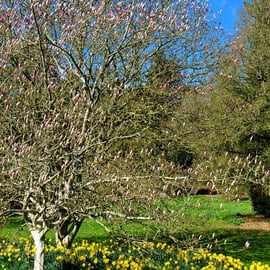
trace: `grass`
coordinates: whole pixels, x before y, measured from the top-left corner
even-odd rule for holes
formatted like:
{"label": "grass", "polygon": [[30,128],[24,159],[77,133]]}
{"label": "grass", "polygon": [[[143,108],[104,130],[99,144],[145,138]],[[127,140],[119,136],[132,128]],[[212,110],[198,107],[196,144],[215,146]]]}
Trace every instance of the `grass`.
{"label": "grass", "polygon": [[[176,198],[168,203],[174,208],[180,208],[184,204],[186,204],[185,214],[191,216],[197,216],[197,221],[202,220],[201,226],[198,226],[194,233],[197,235],[203,235],[203,247],[207,247],[210,243],[213,247],[213,251],[240,258],[244,262],[249,264],[253,261],[261,261],[270,264],[270,236],[269,232],[256,230],[246,230],[239,227],[240,224],[247,222],[242,216],[246,214],[254,214],[250,200],[238,201],[232,201],[226,200],[220,197],[208,196],[193,196],[187,204],[186,199]],[[248,249],[244,248],[247,241],[250,245]],[[211,240],[213,233],[215,233],[215,238]]]}
{"label": "grass", "polygon": [[254,213],[251,205],[251,201],[247,200],[241,201],[231,201],[224,199],[220,197],[208,196],[191,196],[188,198],[176,198],[168,202],[169,205],[175,209],[179,209],[184,206],[185,208],[185,213],[188,215],[196,215],[210,220],[215,219],[222,218],[230,216],[234,216],[238,214],[243,214]]}
{"label": "grass", "polygon": [[[225,245],[223,244],[220,246],[217,245],[212,251],[223,253],[227,255],[239,258],[242,261],[249,264],[253,261],[261,261],[265,263],[270,264],[270,236],[269,232],[253,230],[229,229],[231,230],[226,230],[218,232],[217,237],[222,244],[226,238],[227,244]],[[243,248],[247,241],[251,246],[247,249]]]}
{"label": "grass", "polygon": [[[89,219],[85,219],[81,227],[76,239],[77,241],[81,241],[83,239],[88,239],[89,241],[98,242],[109,239],[109,235],[102,226],[93,221]],[[0,235],[6,235],[12,238],[17,238],[24,237],[24,238],[28,237],[30,233],[22,218],[23,217],[17,216],[9,218],[9,222],[4,226],[0,228]],[[51,230],[47,233],[46,238],[49,239],[54,239],[54,234]]]}
{"label": "grass", "polygon": [[[254,213],[253,212],[250,200],[240,201],[229,201],[219,197],[209,196],[192,196],[189,198],[176,198],[169,201],[163,201],[164,204],[171,209],[178,210],[182,210],[185,214],[187,220],[189,219],[197,223],[192,232],[198,238],[199,235],[203,235],[203,240],[198,244],[204,247],[212,244],[214,252],[222,253],[228,255],[239,258],[246,263],[250,263],[253,261],[261,261],[270,264],[270,235],[268,232],[255,230],[247,230],[241,229],[239,225],[247,221],[241,215]],[[104,240],[108,240],[110,236],[100,225],[90,219],[86,219],[83,224],[77,236],[76,241],[80,241],[84,239],[93,242],[100,242]],[[8,225],[0,229],[0,234],[8,235],[13,238],[26,237],[29,235],[28,229],[24,226],[21,218],[17,217],[13,217]],[[133,230],[143,234],[142,228],[129,224],[129,230]],[[54,238],[53,233],[49,231],[47,238]],[[251,244],[249,248],[245,249],[245,242]],[[191,232],[188,232],[189,235],[184,235],[191,238]],[[211,237],[214,232],[216,237]],[[223,243],[226,239],[226,244]]]}

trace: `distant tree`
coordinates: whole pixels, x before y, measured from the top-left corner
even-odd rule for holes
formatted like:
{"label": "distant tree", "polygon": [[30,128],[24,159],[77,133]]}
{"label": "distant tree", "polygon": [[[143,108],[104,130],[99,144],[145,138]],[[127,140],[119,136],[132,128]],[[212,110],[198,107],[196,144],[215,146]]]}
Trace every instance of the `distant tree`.
{"label": "distant tree", "polygon": [[268,156],[270,148],[269,147],[269,128],[266,123],[269,121],[269,105],[270,98],[268,90],[270,86],[269,78],[270,74],[269,61],[269,51],[270,47],[269,42],[269,10],[270,8],[269,1],[260,0],[260,1],[245,2],[245,8],[242,12],[240,19],[238,37],[232,45],[230,54],[225,65],[227,66],[221,76],[224,89],[231,94],[231,100],[238,101],[239,109],[241,104],[242,108],[249,108],[249,117],[243,116],[242,119],[245,127],[237,132],[241,151],[245,154],[250,154],[254,156],[259,155],[267,164],[269,161]]}
{"label": "distant tree", "polygon": [[[258,156],[262,160],[263,164],[269,168],[270,164],[269,153],[270,155],[270,128],[269,124],[270,118],[270,35],[270,5],[269,1],[260,0],[245,3],[245,15],[246,21],[239,33],[241,41],[241,36],[247,49],[243,58],[245,78],[244,79],[246,86],[247,102],[250,102],[253,108],[253,116],[251,120],[248,124],[248,132],[242,135],[240,142],[244,150],[254,156]],[[255,211],[270,217],[270,180],[256,179],[256,182],[250,185],[250,192]]]}
{"label": "distant tree", "polygon": [[[220,134],[216,136],[216,142],[213,146],[221,152],[227,152],[233,155],[237,155],[243,158],[252,158],[259,163],[258,167],[262,167],[264,171],[264,176],[257,173],[257,169],[249,176],[251,193],[255,210],[261,213],[269,213],[269,182],[269,178],[266,177],[269,166],[270,136],[269,121],[270,113],[269,106],[270,98],[269,94],[270,84],[270,29],[270,5],[269,1],[261,0],[253,0],[255,1],[245,2],[244,8],[240,14],[239,23],[239,28],[237,36],[230,46],[230,51],[220,63],[221,65],[216,77],[215,86],[211,99],[212,108],[210,111],[212,122],[218,120],[219,125],[223,126],[220,130]],[[256,201],[259,201],[260,206],[256,206]]]}

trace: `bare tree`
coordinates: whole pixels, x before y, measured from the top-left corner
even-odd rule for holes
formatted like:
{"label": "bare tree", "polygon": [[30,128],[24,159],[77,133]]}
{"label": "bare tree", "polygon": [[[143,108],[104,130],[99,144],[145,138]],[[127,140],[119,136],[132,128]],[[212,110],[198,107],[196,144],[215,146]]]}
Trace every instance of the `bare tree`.
{"label": "bare tree", "polygon": [[[152,181],[150,172],[152,167],[142,160],[137,164],[133,163],[134,154],[130,152],[124,154],[118,146],[119,142],[136,137],[140,138],[150,126],[149,122],[160,107],[153,103],[140,102],[138,107],[135,101],[138,96],[146,96],[150,88],[147,84],[147,73],[153,57],[160,52],[165,52],[172,57],[182,73],[183,83],[200,84],[219,52],[210,44],[219,42],[214,30],[218,30],[218,26],[210,23],[207,17],[209,7],[203,3],[187,1],[128,1],[60,1],[13,0],[0,2],[0,40],[1,92],[0,96],[1,108],[0,140],[1,178],[1,214],[18,213],[22,215],[34,239],[36,250],[34,269],[43,269],[44,261],[44,238],[50,227],[55,230],[58,243],[69,246],[73,240],[84,218],[101,216],[109,220],[114,216],[123,219],[137,220],[153,218],[154,212],[151,202],[155,202],[154,198],[166,179],[159,177],[163,181]],[[176,173],[166,164],[159,171],[159,176]],[[164,113],[169,109],[163,106]],[[180,85],[176,91],[182,91]],[[167,95],[171,95],[169,86]]]}

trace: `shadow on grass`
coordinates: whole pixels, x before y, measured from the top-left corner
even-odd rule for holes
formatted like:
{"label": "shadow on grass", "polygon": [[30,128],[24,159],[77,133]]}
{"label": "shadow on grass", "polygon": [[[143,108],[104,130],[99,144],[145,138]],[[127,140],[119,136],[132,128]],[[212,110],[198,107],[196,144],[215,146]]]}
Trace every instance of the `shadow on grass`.
{"label": "shadow on grass", "polygon": [[[218,228],[214,231],[216,236],[213,239],[213,232],[212,228],[209,232],[206,228],[202,228],[201,232],[197,231],[194,239],[198,238],[201,233],[203,236],[202,241],[198,242],[196,248],[207,248],[208,245],[212,245],[212,252],[219,253],[239,259],[245,263],[250,264],[254,261],[260,261],[265,264],[270,264],[270,236],[269,232],[249,229],[227,228]],[[101,226],[90,221],[86,221],[81,229],[76,241],[80,241],[85,240],[99,242],[110,239],[109,235]],[[179,239],[182,239],[187,245],[190,239],[192,242],[192,232],[187,232],[181,235],[173,235]],[[163,238],[162,242],[173,244],[173,242],[167,238]],[[246,248],[245,245],[248,241],[250,247]],[[151,236],[146,240],[151,241]],[[142,234],[142,240],[144,237]],[[182,247],[186,249],[186,246]],[[139,234],[140,230],[137,231]]]}
{"label": "shadow on grass", "polygon": [[[214,231],[205,231],[203,234],[203,239],[194,247],[201,248],[207,248],[210,244],[212,247],[211,252],[219,253],[239,259],[246,264],[250,264],[254,261],[259,261],[265,264],[270,264],[270,236],[269,232],[256,230],[251,230],[237,229],[233,228],[233,229],[220,230],[217,232],[215,232],[215,238],[212,237]],[[246,247],[246,243],[250,244],[248,248]],[[195,238],[199,236],[198,233]]]}
{"label": "shadow on grass", "polygon": [[[226,231],[217,233],[217,238],[222,244],[216,246],[213,251],[218,252],[234,257],[241,259],[244,263],[250,263],[253,261],[260,261],[267,264],[270,264],[270,236],[269,232],[263,231],[253,230],[234,229]],[[245,248],[245,243],[249,243],[249,247]],[[224,242],[226,239],[227,243],[225,245]]]}

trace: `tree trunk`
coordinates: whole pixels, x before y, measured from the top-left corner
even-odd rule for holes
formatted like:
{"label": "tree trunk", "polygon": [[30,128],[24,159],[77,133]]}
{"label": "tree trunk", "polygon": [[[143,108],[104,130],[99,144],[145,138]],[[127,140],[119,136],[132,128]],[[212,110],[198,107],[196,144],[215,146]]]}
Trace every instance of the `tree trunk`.
{"label": "tree trunk", "polygon": [[45,234],[41,231],[37,229],[30,229],[31,233],[33,237],[36,250],[35,252],[34,265],[34,270],[43,270],[44,268],[44,262],[45,244]]}
{"label": "tree trunk", "polygon": [[63,246],[67,248],[70,248],[73,241],[75,237],[81,226],[83,219],[70,219],[72,218],[65,220],[59,227],[55,229],[55,232],[56,244],[59,245]]}

